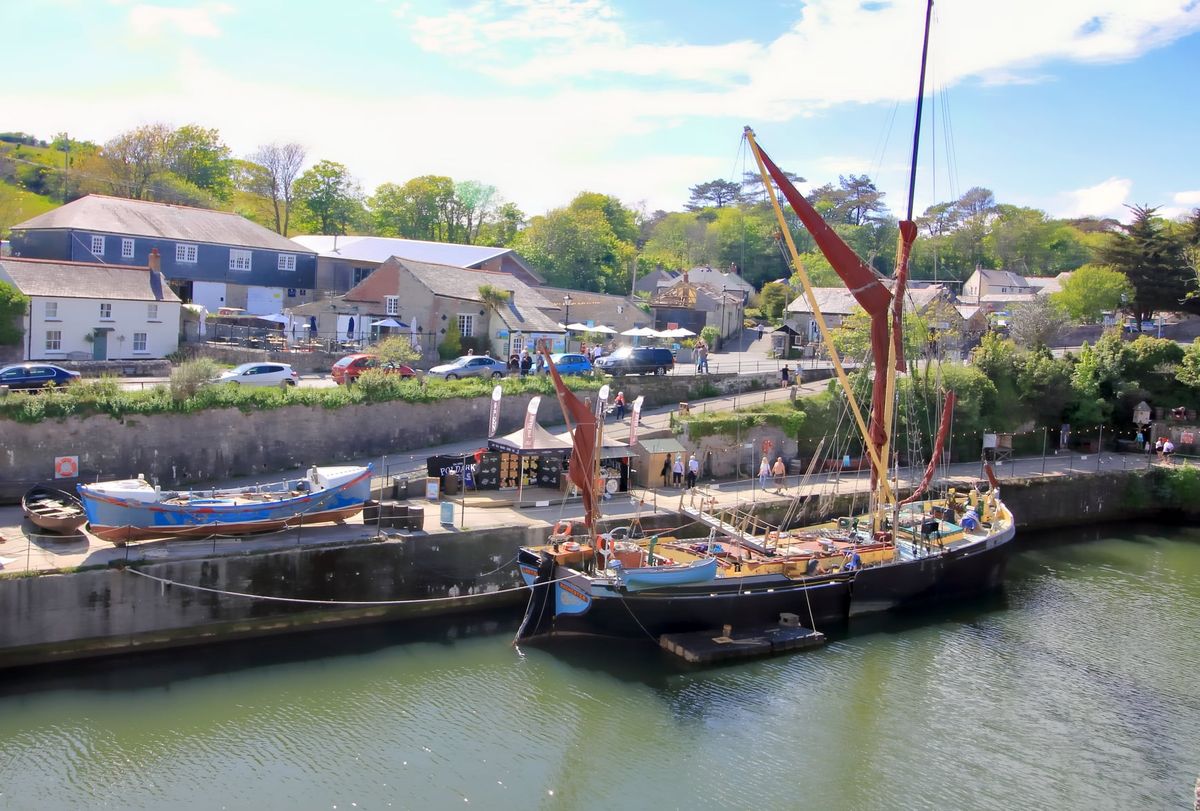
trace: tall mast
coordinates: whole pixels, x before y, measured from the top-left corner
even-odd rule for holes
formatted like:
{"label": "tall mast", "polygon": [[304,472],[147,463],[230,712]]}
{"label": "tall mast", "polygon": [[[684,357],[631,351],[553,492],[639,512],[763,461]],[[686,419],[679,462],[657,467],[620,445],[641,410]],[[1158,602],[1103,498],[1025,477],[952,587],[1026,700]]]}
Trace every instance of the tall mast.
{"label": "tall mast", "polygon": [[[889,460],[892,441],[892,428],[895,411],[896,370],[904,368],[903,353],[903,300],[905,296],[908,272],[908,262],[912,244],[916,235],[916,226],[912,219],[926,71],[933,0],[927,0],[915,117],[912,156],[911,160],[906,219],[899,224],[897,263],[893,293],[892,339],[889,343],[888,360],[886,367],[886,391],[883,401],[882,422],[888,432],[882,451],[885,465]],[[881,487],[881,497],[885,495]]]}

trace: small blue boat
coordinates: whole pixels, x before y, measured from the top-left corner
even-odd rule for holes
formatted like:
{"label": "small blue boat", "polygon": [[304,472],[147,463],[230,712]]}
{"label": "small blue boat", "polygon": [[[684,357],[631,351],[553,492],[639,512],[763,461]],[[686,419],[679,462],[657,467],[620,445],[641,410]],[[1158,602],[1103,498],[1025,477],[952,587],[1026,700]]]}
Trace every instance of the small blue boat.
{"label": "small blue boat", "polygon": [[706,558],[686,564],[655,566],[621,569],[619,564],[610,563],[609,566],[618,570],[627,591],[637,591],[668,586],[691,585],[706,583],[716,579],[718,564],[717,558]]}
{"label": "small blue boat", "polygon": [[291,526],[341,520],[361,512],[369,496],[372,467],[368,466],[311,467],[303,477],[244,487],[187,491],[168,491],[150,484],[143,478],[78,485],[78,489],[93,535],[115,543],[146,539],[246,534],[276,530]]}

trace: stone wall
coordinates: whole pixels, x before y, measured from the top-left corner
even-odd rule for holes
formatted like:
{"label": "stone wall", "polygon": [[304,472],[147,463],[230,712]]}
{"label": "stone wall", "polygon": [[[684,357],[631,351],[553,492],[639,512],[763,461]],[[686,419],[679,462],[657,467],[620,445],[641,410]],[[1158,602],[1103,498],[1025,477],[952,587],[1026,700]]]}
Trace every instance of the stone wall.
{"label": "stone wall", "polygon": [[[142,473],[168,487],[260,475],[310,466],[380,456],[472,439],[486,445],[490,397],[421,403],[391,402],[331,409],[302,406],[245,413],[236,409],[207,410],[194,413],[128,416],[120,420],[101,415],[29,424],[0,421],[4,439],[0,460],[0,502],[15,502],[30,485],[52,478],[54,457],[79,456],[80,477],[85,480],[124,478]],[[677,377],[624,378],[620,384],[629,401],[644,393],[647,407],[684,401],[704,382],[726,383],[720,375],[707,378]],[[521,427],[530,394],[502,400],[499,436]],[[552,426],[563,422],[556,400],[544,396],[540,412],[543,425]],[[59,486],[73,486],[74,481],[61,480]]]}

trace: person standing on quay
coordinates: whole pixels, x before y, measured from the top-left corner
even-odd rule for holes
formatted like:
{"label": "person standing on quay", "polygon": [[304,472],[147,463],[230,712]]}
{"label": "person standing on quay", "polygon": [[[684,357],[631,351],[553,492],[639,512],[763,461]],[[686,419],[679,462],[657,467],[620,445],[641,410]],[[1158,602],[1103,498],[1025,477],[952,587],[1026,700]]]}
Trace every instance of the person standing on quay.
{"label": "person standing on quay", "polygon": [[759,470],[758,469],[759,485],[760,489],[766,490],[767,481],[771,474],[771,466],[767,456],[763,455],[761,459]]}
{"label": "person standing on quay", "polygon": [[696,455],[692,454],[688,462],[687,483],[688,490],[693,488],[697,483],[700,466]]}
{"label": "person standing on quay", "polygon": [[669,485],[672,466],[672,461],[669,453],[665,456],[661,471],[661,474],[664,488]]}
{"label": "person standing on quay", "polygon": [[777,490],[781,491],[786,488],[786,468],[781,456],[776,459],[773,467],[774,481]]}
{"label": "person standing on quay", "polygon": [[677,454],[672,468],[673,480],[673,484],[677,487],[681,487],[684,468],[682,457],[682,455]]}
{"label": "person standing on quay", "polygon": [[788,365],[785,363],[780,370],[781,388],[787,388],[790,381],[790,371]]}

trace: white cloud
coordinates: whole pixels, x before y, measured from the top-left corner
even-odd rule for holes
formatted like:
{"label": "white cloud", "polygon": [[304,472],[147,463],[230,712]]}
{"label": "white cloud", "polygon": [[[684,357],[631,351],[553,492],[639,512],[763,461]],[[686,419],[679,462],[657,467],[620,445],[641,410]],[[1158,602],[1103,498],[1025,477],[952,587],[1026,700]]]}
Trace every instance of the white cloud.
{"label": "white cloud", "polygon": [[1066,218],[1093,216],[1098,217],[1112,217],[1122,220],[1128,219],[1129,212],[1126,206],[1133,183],[1131,179],[1112,177],[1093,186],[1066,192],[1060,195],[1065,201],[1057,211],[1056,216]]}
{"label": "white cloud", "polygon": [[186,7],[168,7],[143,4],[132,7],[128,15],[128,24],[133,34],[143,37],[178,34],[210,38],[220,36],[222,32],[218,24],[218,17],[232,13],[234,9],[226,3],[211,3],[200,6]]}
{"label": "white cloud", "polygon": [[1184,191],[1178,192],[1173,195],[1173,202],[1181,206],[1200,206],[1200,190]]}
{"label": "white cloud", "polygon": [[[485,54],[499,44],[507,42],[548,44],[555,51],[572,50],[587,43],[600,42],[619,42],[623,40],[622,29],[614,22],[615,12],[602,0],[479,0],[465,9],[452,11],[440,16],[417,16],[411,24],[414,42],[426,51],[453,54],[480,53]],[[409,9],[405,9],[398,17],[408,16]]]}

